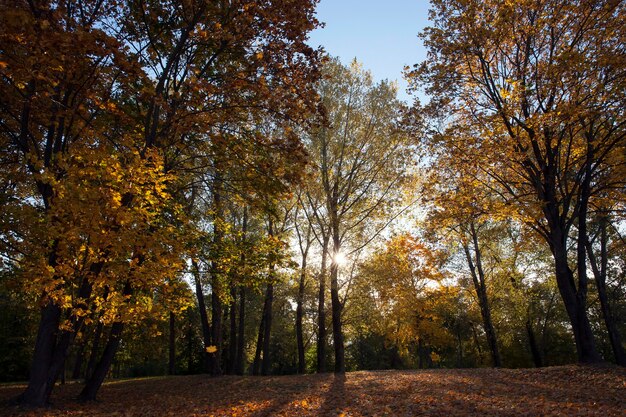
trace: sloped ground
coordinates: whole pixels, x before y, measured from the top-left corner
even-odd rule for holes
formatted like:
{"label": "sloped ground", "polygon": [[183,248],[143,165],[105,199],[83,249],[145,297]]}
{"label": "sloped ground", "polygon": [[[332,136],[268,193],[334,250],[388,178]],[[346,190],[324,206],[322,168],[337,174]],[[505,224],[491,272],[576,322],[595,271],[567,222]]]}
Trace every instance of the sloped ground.
{"label": "sloped ground", "polygon": [[263,377],[227,377],[187,376],[119,381],[106,384],[101,391],[98,403],[80,404],[73,400],[80,388],[77,383],[56,388],[51,408],[43,410],[23,410],[7,405],[6,400],[18,394],[22,388],[15,386],[0,387],[0,415],[41,416],[297,416],[468,416],[626,416],[626,370],[620,368],[568,366],[550,368],[518,370],[496,369],[353,372],[341,377],[330,374],[297,376]]}

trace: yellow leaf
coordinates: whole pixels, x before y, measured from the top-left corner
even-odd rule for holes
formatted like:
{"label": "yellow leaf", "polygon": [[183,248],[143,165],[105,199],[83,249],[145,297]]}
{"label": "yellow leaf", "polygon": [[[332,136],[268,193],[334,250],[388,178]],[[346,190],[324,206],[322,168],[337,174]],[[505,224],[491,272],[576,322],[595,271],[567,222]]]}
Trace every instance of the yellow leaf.
{"label": "yellow leaf", "polygon": [[215,353],[217,351],[217,347],[213,345],[206,347],[206,352],[211,353]]}

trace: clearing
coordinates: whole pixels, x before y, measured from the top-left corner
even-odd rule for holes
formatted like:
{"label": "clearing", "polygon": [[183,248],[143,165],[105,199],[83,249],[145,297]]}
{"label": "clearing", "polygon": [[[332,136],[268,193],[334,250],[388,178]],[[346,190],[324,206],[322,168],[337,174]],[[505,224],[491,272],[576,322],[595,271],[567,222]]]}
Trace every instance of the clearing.
{"label": "clearing", "polygon": [[508,369],[477,369],[351,372],[342,377],[331,374],[264,377],[239,377],[227,376],[216,378],[201,375],[140,379],[108,382],[101,390],[98,403],[80,404],[73,400],[81,388],[78,383],[57,387],[53,396],[54,405],[44,410],[20,410],[7,404],[7,399],[17,395],[24,386],[0,386],[0,415],[37,416],[111,416],[298,416],[468,416],[622,416],[626,416],[626,369],[613,367],[566,366],[549,368],[516,370]]}

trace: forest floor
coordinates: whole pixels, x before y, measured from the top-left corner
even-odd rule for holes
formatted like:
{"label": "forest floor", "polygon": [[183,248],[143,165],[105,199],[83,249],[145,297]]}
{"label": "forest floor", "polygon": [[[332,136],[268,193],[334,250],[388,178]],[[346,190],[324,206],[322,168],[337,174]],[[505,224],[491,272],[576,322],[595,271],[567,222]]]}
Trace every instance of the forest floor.
{"label": "forest floor", "polygon": [[365,371],[348,373],[343,377],[329,374],[265,377],[239,377],[227,376],[216,378],[200,375],[112,381],[102,387],[98,402],[83,404],[73,401],[80,389],[80,384],[69,384],[57,387],[53,395],[53,405],[43,410],[20,410],[6,401],[20,392],[24,388],[16,385],[0,386],[0,415],[35,416],[259,416],[470,416],[626,416],[626,369],[611,367],[567,366],[536,369],[474,369],[398,371]]}

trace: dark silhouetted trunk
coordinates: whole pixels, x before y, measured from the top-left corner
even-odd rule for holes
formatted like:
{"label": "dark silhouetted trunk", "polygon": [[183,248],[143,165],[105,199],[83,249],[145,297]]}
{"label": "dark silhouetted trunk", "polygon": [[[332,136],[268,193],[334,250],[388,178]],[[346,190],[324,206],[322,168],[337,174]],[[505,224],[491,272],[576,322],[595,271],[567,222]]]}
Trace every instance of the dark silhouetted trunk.
{"label": "dark silhouetted trunk", "polygon": [[[234,358],[235,364],[235,372],[239,375],[243,375],[245,370],[244,355],[245,344],[244,340],[245,330],[245,295],[244,276],[241,277],[241,285],[239,289],[239,318],[236,352],[236,357]],[[242,224],[242,246],[246,248],[247,237],[248,215],[247,207],[244,206]],[[245,268],[246,262],[246,252],[245,250],[241,252],[240,262],[242,268]]]}
{"label": "dark silhouetted trunk", "polygon": [[169,358],[168,371],[169,375],[176,375],[176,354],[175,337],[176,339],[175,330],[176,321],[175,318],[175,314],[172,312],[170,312],[169,317]]}
{"label": "dark silhouetted trunk", "polygon": [[231,303],[229,307],[230,319],[229,342],[229,360],[228,364],[227,373],[231,375],[235,374],[236,370],[237,339],[237,335],[236,298],[236,287],[233,285],[231,288]]}
{"label": "dark silhouetted trunk", "polygon": [[621,366],[626,366],[626,353],[621,341],[621,336],[618,329],[615,318],[611,310],[606,290],[606,284],[608,260],[607,247],[608,242],[607,229],[608,218],[603,215],[599,217],[600,239],[600,261],[598,262],[589,238],[585,236],[585,244],[592,268],[597,289],[602,313],[605,324],[616,363]]}
{"label": "dark silhouetted trunk", "polygon": [[81,371],[83,366],[85,353],[86,341],[86,337],[83,336],[81,341],[76,352],[76,356],[71,376],[71,379],[75,380],[81,378]]}
{"label": "dark silhouetted trunk", "polygon": [[487,294],[484,271],[482,264],[481,251],[478,242],[478,238],[474,223],[470,223],[470,229],[475,259],[475,264],[473,259],[468,244],[463,245],[475,289],[477,295],[486,336],[492,359],[492,363],[494,367],[502,367],[501,359],[497,344],[497,340],[491,317],[491,312]]}
{"label": "dark silhouetted trunk", "polygon": [[239,310],[239,317],[238,333],[237,342],[236,365],[236,373],[243,376],[245,368],[244,357],[245,342],[244,344],[245,320],[245,302],[246,296],[245,287],[242,286],[240,289]]}
{"label": "dark silhouetted trunk", "polygon": [[535,367],[543,367],[543,362],[540,350],[538,346],[533,328],[530,319],[528,319],[525,324],[530,349],[533,360]]}
{"label": "dark silhouetted trunk", "polygon": [[322,373],[326,372],[326,313],[325,306],[327,258],[328,252],[329,235],[323,235],[322,253],[321,266],[319,278],[318,312],[318,328],[317,351],[317,372]]}
{"label": "dark silhouetted trunk", "polygon": [[210,355],[206,350],[211,344],[211,334],[206,307],[202,285],[200,271],[196,260],[192,259],[193,272],[200,316],[204,348],[203,353],[203,369],[205,373],[210,373]]}
{"label": "dark silhouetted trunk", "polygon": [[[271,333],[272,315],[273,293],[273,284],[269,283],[267,286],[263,311],[264,315],[263,322],[264,322],[263,348],[263,355],[261,369],[261,375],[269,375],[271,367],[270,341]],[[271,266],[270,273],[273,277],[273,266]]]}
{"label": "dark silhouetted trunk", "polygon": [[311,230],[309,227],[304,242],[298,230],[297,230],[302,259],[301,266],[298,290],[296,312],[296,337],[298,353],[298,373],[302,374],[305,373],[306,366],[305,359],[305,351],[303,329],[303,307],[306,284],[306,273],[308,253],[311,245]]}
{"label": "dark silhouetted trunk", "polygon": [[265,331],[264,332],[265,322],[265,302],[264,307],[258,333],[256,346],[252,369],[252,374],[256,376],[260,374],[261,358],[261,353],[263,348],[263,344]]}
{"label": "dark silhouetted trunk", "polygon": [[[116,321],[112,325],[108,340],[102,355],[91,376],[86,380],[85,385],[78,398],[81,401],[94,401],[100,388],[106,377],[111,367],[111,365],[119,347],[121,337],[124,327],[124,323],[120,321]],[[123,293],[124,296],[129,296],[133,293],[130,281],[126,281]]]}

